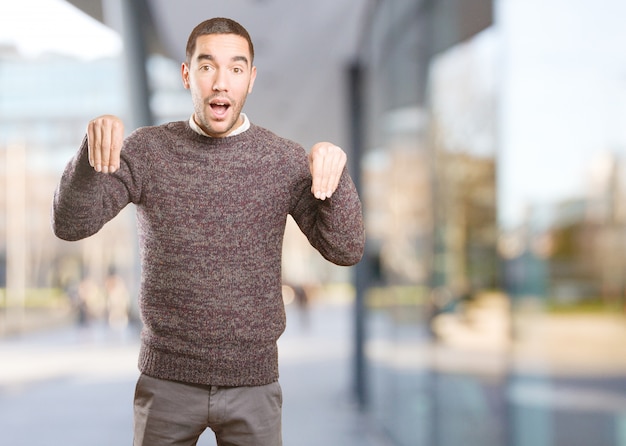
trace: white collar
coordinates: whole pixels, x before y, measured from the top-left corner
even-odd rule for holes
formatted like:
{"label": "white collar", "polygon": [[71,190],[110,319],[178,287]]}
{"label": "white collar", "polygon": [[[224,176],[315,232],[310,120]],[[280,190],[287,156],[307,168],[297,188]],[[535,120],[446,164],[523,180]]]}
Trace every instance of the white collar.
{"label": "white collar", "polygon": [[[244,132],[250,128],[250,122],[246,114],[240,113],[243,118],[243,123],[237,128],[227,135],[226,137],[234,136],[240,134]],[[208,137],[210,137],[196,122],[194,118],[194,114],[192,114],[189,120],[189,124],[192,130],[201,135]]]}

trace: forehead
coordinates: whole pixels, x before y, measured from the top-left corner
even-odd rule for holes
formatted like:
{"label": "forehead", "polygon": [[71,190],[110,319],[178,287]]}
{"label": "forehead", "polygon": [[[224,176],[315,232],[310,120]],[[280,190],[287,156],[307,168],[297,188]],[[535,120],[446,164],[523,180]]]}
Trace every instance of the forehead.
{"label": "forehead", "polygon": [[250,49],[247,41],[244,37],[234,34],[210,34],[199,36],[196,41],[195,51],[192,57],[192,61],[203,57],[210,56],[216,60],[227,60],[244,57],[249,62],[251,58]]}

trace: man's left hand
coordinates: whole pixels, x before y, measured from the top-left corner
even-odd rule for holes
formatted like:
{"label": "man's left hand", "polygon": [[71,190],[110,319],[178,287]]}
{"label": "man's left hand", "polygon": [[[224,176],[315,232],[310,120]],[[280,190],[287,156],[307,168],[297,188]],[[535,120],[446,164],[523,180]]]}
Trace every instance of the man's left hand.
{"label": "man's left hand", "polygon": [[312,186],[311,191],[317,199],[324,200],[331,197],[338,185],[342,173],[347,161],[347,157],[344,151],[339,147],[331,143],[325,142],[321,142],[314,145],[309,154],[309,165],[312,177]]}

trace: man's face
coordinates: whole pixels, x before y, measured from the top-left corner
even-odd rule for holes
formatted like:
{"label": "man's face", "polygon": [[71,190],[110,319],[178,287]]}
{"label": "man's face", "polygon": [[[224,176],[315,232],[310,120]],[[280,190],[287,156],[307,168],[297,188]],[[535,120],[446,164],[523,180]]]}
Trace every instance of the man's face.
{"label": "man's face", "polygon": [[243,37],[233,34],[211,34],[197,37],[195,52],[188,63],[182,63],[182,77],[185,88],[190,90],[194,106],[195,120],[206,133],[213,137],[224,137],[234,130],[241,124],[240,113],[243,107],[247,96],[252,90],[256,74],[256,67],[252,66],[251,56],[247,41]]}

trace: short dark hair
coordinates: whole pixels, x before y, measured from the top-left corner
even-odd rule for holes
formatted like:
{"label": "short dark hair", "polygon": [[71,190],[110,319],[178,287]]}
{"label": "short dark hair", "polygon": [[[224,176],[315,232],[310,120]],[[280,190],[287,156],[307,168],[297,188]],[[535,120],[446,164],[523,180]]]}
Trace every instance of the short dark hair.
{"label": "short dark hair", "polygon": [[206,20],[196,26],[192,31],[188,39],[186,49],[186,59],[187,63],[190,63],[196,47],[197,40],[200,36],[214,34],[234,34],[245,38],[248,43],[250,52],[251,59],[250,63],[252,64],[254,57],[254,47],[250,36],[247,30],[239,23],[229,18],[216,17],[211,19]]}

